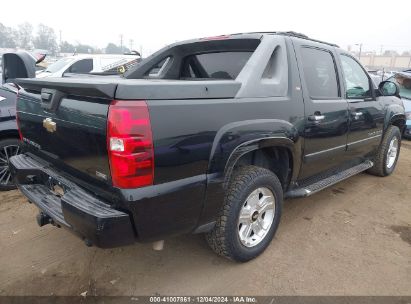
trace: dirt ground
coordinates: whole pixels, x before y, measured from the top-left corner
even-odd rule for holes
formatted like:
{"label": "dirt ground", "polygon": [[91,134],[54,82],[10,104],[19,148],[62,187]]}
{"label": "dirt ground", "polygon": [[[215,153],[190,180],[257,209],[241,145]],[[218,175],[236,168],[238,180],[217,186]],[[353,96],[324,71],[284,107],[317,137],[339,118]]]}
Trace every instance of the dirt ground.
{"label": "dirt ground", "polygon": [[308,198],[286,201],[281,224],[274,240],[262,256],[246,264],[236,264],[215,255],[209,248],[201,235],[190,235],[166,240],[164,252],[154,252],[149,244],[142,244],[110,250],[88,248],[78,239],[66,231],[49,225],[39,229],[35,221],[36,207],[27,203],[17,191],[0,194],[0,295],[79,295],[87,291],[87,295],[281,295],[411,295],[411,142],[404,142],[396,172],[390,177],[380,178],[364,174],[356,176]]}

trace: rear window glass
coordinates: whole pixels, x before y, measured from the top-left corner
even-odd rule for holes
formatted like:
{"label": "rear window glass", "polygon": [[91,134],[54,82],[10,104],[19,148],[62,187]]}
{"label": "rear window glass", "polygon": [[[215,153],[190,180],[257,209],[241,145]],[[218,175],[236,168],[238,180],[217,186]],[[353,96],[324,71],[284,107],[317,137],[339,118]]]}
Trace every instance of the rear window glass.
{"label": "rear window glass", "polygon": [[235,79],[249,59],[253,52],[249,51],[245,51],[243,52],[224,52],[206,53],[187,56],[183,62],[181,73],[181,79]]}
{"label": "rear window glass", "polygon": [[86,74],[92,71],[93,69],[93,59],[84,59],[76,62],[69,68],[67,72],[71,73]]}

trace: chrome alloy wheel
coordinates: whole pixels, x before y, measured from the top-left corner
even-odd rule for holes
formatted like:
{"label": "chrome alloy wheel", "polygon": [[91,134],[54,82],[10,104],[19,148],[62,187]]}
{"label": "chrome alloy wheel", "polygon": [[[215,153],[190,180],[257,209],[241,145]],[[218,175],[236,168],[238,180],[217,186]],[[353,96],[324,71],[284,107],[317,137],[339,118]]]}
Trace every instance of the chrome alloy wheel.
{"label": "chrome alloy wheel", "polygon": [[8,164],[9,158],[15,155],[18,155],[20,151],[20,147],[17,145],[7,145],[9,146],[4,146],[0,151],[0,185],[5,186],[9,186],[13,184]]}
{"label": "chrome alloy wheel", "polygon": [[247,247],[253,247],[260,243],[266,236],[273,222],[275,213],[275,198],[271,190],[264,187],[260,187],[253,191],[246,199],[240,211],[238,223],[238,232],[239,238],[242,244]]}
{"label": "chrome alloy wheel", "polygon": [[397,137],[393,137],[391,141],[390,142],[387,154],[386,165],[388,169],[391,169],[393,166],[395,162],[397,157],[398,151],[399,142]]}

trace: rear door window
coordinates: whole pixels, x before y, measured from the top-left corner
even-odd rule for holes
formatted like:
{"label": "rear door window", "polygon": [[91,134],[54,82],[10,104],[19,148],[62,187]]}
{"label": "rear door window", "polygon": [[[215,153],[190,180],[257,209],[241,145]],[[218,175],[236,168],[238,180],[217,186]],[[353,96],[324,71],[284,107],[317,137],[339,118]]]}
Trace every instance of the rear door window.
{"label": "rear door window", "polygon": [[334,60],[332,55],[329,51],[313,48],[304,47],[301,51],[304,77],[311,99],[334,99],[339,97],[339,91]]}
{"label": "rear door window", "polygon": [[247,52],[219,52],[198,54],[187,56],[183,61],[180,78],[185,79],[225,79],[234,80],[246,64],[253,52]]}
{"label": "rear door window", "polygon": [[68,70],[69,73],[85,74],[90,73],[93,69],[93,59],[83,59],[74,63]]}

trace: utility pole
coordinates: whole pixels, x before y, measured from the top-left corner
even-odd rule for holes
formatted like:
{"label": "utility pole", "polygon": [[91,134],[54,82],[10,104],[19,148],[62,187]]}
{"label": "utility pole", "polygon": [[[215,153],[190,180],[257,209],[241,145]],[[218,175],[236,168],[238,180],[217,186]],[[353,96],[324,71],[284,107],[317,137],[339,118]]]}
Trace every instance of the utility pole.
{"label": "utility pole", "polygon": [[60,52],[61,54],[62,40],[62,30],[59,30],[59,46]]}
{"label": "utility pole", "polygon": [[133,41],[134,43],[133,39],[130,39],[130,51],[134,50],[133,49]]}
{"label": "utility pole", "polygon": [[120,34],[120,45],[121,51],[123,54],[123,34]]}
{"label": "utility pole", "polygon": [[381,45],[380,48],[380,53],[382,56],[383,52],[383,45]]}
{"label": "utility pole", "polygon": [[354,45],[359,46],[359,61],[361,58],[362,48],[363,44],[361,42],[360,44],[356,44]]}

